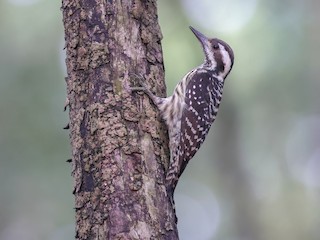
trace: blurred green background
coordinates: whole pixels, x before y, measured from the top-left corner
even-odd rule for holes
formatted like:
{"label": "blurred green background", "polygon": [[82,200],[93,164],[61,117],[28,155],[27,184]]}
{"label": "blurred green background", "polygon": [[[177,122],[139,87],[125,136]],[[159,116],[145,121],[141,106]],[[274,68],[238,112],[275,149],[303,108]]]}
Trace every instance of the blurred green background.
{"label": "blurred green background", "polygon": [[[234,50],[235,56],[234,69],[227,79],[222,104],[217,118],[203,147],[189,165],[177,188],[176,199],[180,237],[184,240],[259,240],[282,239],[299,240],[303,239],[318,240],[320,233],[320,110],[319,106],[320,100],[320,63],[318,59],[320,38],[320,1],[284,0],[227,0],[223,1],[205,0],[183,0],[177,1],[159,0],[159,18],[164,38],[162,42],[163,46],[168,94],[172,93],[173,88],[185,73],[202,62],[203,58],[200,45],[187,26],[192,25],[208,36],[218,37],[228,42]],[[66,93],[64,80],[65,72],[63,47],[64,39],[60,1],[46,0],[0,0],[0,240],[43,240],[74,239],[74,222],[71,168],[65,161],[70,155],[68,132],[61,129],[67,122],[68,115],[62,111]]]}

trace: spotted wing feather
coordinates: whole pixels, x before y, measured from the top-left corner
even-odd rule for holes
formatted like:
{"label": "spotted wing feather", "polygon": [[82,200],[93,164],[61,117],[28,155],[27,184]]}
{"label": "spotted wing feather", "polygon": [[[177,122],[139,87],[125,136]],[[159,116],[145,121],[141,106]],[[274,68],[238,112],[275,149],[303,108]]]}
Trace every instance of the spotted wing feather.
{"label": "spotted wing feather", "polygon": [[214,77],[210,72],[201,72],[195,74],[188,83],[185,94],[185,103],[181,119],[180,143],[176,153],[176,164],[180,169],[176,172],[176,176],[172,180],[171,187],[173,191],[178,180],[190,159],[195,155],[204,141],[209,131],[210,127],[215,119],[221,99],[222,93],[223,82]]}

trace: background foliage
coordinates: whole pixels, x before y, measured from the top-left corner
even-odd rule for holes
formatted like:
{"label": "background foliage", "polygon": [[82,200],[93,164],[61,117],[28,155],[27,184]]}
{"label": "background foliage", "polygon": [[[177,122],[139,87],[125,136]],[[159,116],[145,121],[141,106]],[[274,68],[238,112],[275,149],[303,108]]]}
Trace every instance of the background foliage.
{"label": "background foliage", "polygon": [[[187,27],[191,25],[208,35],[222,38],[233,47],[235,54],[235,66],[226,83],[223,101],[216,121],[203,147],[190,164],[177,188],[176,201],[181,239],[257,240],[278,239],[307,240],[319,239],[320,210],[319,199],[320,177],[319,173],[320,165],[320,83],[319,79],[320,67],[318,59],[320,38],[319,25],[320,21],[318,11],[320,2],[315,1],[289,0],[279,1],[273,0],[217,1],[201,0],[197,1],[185,0],[176,1],[158,0],[160,22],[164,38],[163,43],[168,95],[185,73],[202,62],[203,56],[199,44]],[[74,228],[71,168],[65,161],[70,155],[68,133],[61,129],[67,122],[67,115],[62,112],[66,93],[64,79],[65,73],[63,45],[63,30],[59,1],[41,0],[1,0],[0,8],[0,240],[40,240],[73,239]]]}

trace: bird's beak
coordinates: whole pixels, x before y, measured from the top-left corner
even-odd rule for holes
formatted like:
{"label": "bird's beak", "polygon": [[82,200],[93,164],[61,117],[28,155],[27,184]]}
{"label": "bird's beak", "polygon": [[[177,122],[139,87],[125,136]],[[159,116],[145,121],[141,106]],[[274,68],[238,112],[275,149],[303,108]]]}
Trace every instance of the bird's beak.
{"label": "bird's beak", "polygon": [[205,47],[207,44],[206,44],[208,40],[208,38],[200,32],[192,27],[190,25],[189,27],[193,33],[194,33],[197,38],[201,43],[203,47],[204,49]]}

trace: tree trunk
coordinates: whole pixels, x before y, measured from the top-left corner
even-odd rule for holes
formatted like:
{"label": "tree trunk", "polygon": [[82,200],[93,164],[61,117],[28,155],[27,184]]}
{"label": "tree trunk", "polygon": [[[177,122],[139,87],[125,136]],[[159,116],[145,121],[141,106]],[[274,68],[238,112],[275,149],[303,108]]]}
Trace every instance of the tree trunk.
{"label": "tree trunk", "polygon": [[166,129],[158,113],[147,96],[143,94],[131,93],[128,87],[135,84],[133,74],[143,75],[152,90],[159,96],[165,96],[164,71],[160,41],[162,37],[157,17],[156,0],[111,1],[99,0],[62,0],[62,6],[67,56],[66,60],[68,75],[66,79],[69,103],[70,131],[72,154],[73,176],[75,180],[76,239],[178,239],[175,213],[164,185],[165,174],[169,160],[168,139]]}

